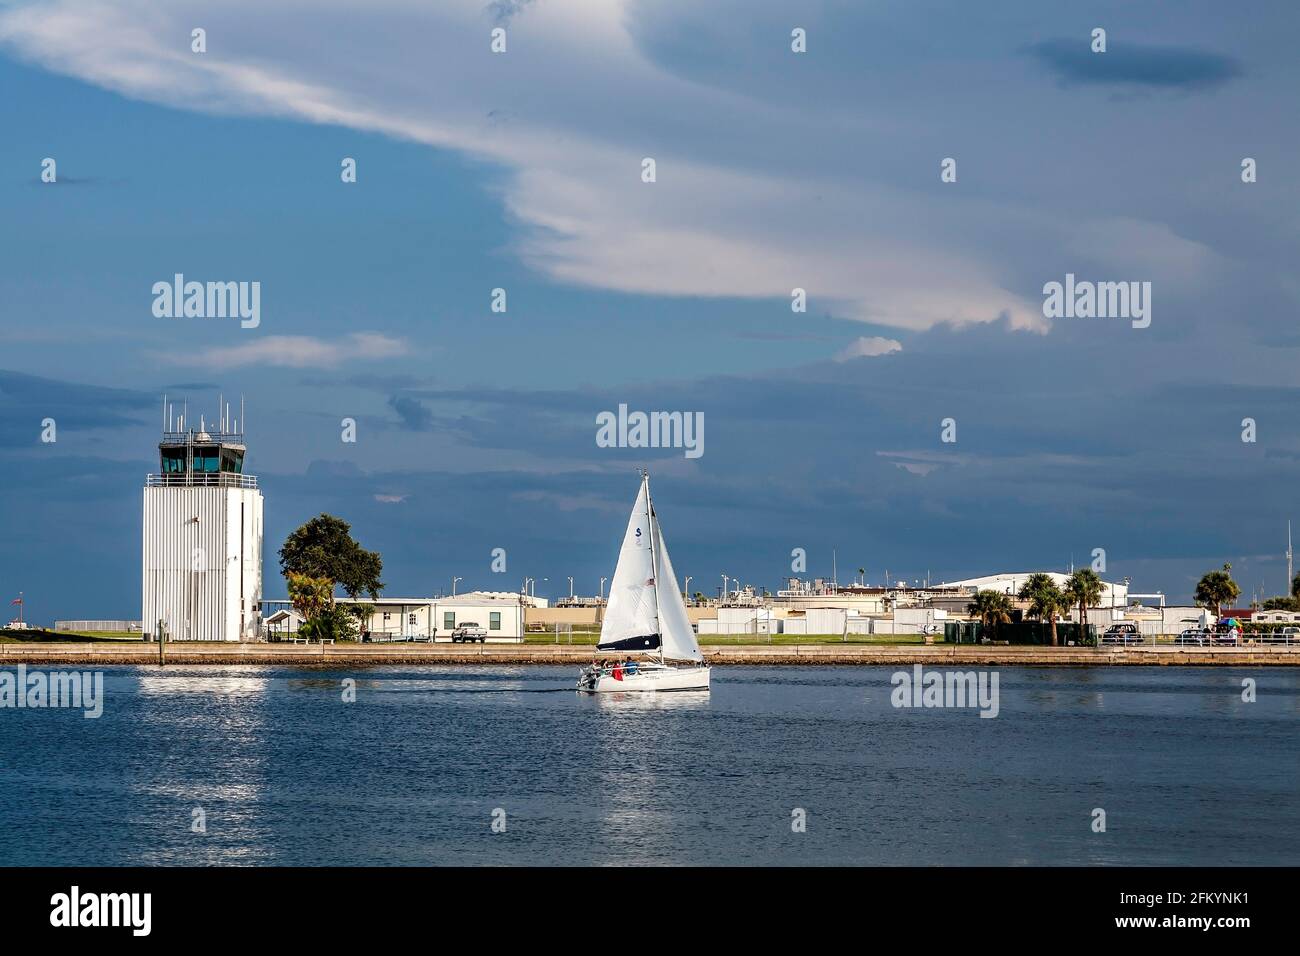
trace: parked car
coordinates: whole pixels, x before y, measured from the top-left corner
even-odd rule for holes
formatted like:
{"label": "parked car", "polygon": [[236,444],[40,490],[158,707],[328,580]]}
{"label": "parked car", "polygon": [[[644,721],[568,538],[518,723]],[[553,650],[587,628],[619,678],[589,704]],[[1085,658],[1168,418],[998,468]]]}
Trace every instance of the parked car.
{"label": "parked car", "polygon": [[1211,640],[1211,632],[1201,629],[1187,629],[1178,634],[1174,642],[1177,645],[1189,645],[1204,646],[1210,644]]}
{"label": "parked car", "polygon": [[1115,644],[1126,645],[1143,643],[1143,639],[1136,625],[1132,623],[1114,624],[1103,633],[1101,640],[1102,644]]}
{"label": "parked car", "polygon": [[476,622],[467,621],[462,623],[452,631],[452,643],[475,642],[484,643],[488,632]]}
{"label": "parked car", "polygon": [[1258,643],[1271,644],[1285,644],[1300,643],[1300,627],[1285,627],[1278,630],[1266,631],[1257,636]]}

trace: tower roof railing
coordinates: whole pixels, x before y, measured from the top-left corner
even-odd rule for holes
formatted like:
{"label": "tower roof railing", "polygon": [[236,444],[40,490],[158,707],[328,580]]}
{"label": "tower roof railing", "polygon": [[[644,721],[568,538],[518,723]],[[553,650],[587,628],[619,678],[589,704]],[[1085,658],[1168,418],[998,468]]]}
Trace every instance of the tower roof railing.
{"label": "tower roof railing", "polygon": [[225,472],[211,473],[200,472],[187,474],[183,473],[171,474],[150,474],[146,476],[146,487],[191,486],[225,487],[251,489],[256,489],[258,485],[257,477],[253,475],[237,474]]}
{"label": "tower roof railing", "polygon": [[[244,445],[244,435],[242,431],[200,430],[196,428],[183,431],[163,431],[161,444],[173,445],[218,443]],[[208,437],[200,439],[199,435],[205,435]]]}

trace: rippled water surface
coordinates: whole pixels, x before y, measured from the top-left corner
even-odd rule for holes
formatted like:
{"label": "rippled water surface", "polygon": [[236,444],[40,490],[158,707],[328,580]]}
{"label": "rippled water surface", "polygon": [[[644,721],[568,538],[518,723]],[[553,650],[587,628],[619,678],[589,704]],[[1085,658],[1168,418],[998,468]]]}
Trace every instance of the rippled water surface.
{"label": "rippled water surface", "polygon": [[[975,710],[899,709],[890,705],[892,667],[715,667],[712,693],[589,697],[572,692],[575,667],[381,667],[351,671],[169,666],[105,669],[104,716],[86,720],[79,711],[0,709],[0,864],[846,864],[1293,864],[1300,861],[1300,670],[1202,668],[999,669],[999,716],[982,720]],[[1257,680],[1257,701],[1242,701],[1242,678]],[[1106,833],[1092,832],[1094,807],[1106,812]],[[191,832],[194,808],[206,814],[206,833]],[[356,680],[356,702],[343,702],[344,680]],[[794,809],[806,813],[806,832],[792,832]],[[491,830],[496,809],[504,811],[505,833]]]}

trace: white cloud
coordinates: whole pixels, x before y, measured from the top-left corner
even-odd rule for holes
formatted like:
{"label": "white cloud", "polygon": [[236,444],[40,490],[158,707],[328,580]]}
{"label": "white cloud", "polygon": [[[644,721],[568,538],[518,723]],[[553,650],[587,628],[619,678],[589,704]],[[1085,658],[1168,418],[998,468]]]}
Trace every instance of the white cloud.
{"label": "white cloud", "polygon": [[[1060,222],[1028,203],[1013,209],[962,193],[883,185],[828,158],[879,152],[878,104],[853,117],[813,102],[798,110],[677,76],[646,55],[634,33],[641,10],[629,0],[548,0],[511,19],[505,55],[488,50],[494,11],[481,0],[371,0],[360,19],[352,2],[319,0],[307,7],[241,0],[215,5],[197,0],[55,0],[0,12],[0,42],[44,66],[140,99],[209,112],[279,116],[368,130],[473,155],[505,167],[502,200],[521,228],[514,249],[530,266],[558,280],[591,287],[652,294],[788,299],[794,287],[806,288],[813,311],[905,330],[1006,320],[1010,328],[1044,330],[1039,300],[1011,290],[996,242],[1005,231],[1031,225],[1051,243],[1078,233],[1080,222]],[[208,53],[190,53],[190,30],[199,23],[207,30]],[[640,182],[640,162],[648,154],[659,164],[656,184]]]}
{"label": "white cloud", "polygon": [[838,353],[835,357],[835,361],[845,361],[857,358],[881,356],[902,350],[902,344],[896,340],[875,336],[870,337],[859,337]]}
{"label": "white cloud", "polygon": [[349,334],[344,340],[329,341],[309,336],[282,335],[251,337],[248,342],[233,346],[216,346],[196,350],[192,353],[158,353],[157,358],[178,364],[200,366],[217,369],[253,366],[270,366],[300,368],[329,368],[360,359],[381,359],[405,354],[409,349],[402,340],[375,332]]}

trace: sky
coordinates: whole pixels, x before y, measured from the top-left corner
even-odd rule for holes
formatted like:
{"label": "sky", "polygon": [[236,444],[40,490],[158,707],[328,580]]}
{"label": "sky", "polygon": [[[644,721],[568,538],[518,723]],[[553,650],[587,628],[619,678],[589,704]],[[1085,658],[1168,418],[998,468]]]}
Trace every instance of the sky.
{"label": "sky", "polygon": [[[29,620],[140,618],[140,488],[157,465],[162,396],[212,417],[219,394],[246,401],[247,466],[265,493],[267,598],[284,596],[274,554],[292,528],[322,511],[347,519],[360,543],[383,554],[386,593],[409,597],[463,589],[517,590],[531,576],[538,595],[593,594],[612,571],[641,467],[648,467],[666,542],[691,591],[717,592],[724,575],[775,590],[804,548],[808,575],[941,581],[1011,570],[1068,570],[1104,548],[1107,578],[1187,602],[1200,575],[1229,561],[1246,596],[1283,593],[1300,437],[1296,419],[1300,242],[1295,4],[1076,2],[768,2],[764,0],[399,0],[352,2],[49,0],[0,4],[0,590],[25,595]],[[260,321],[155,316],[152,286],[179,273],[198,281],[259,281]],[[703,416],[703,455],[676,448],[601,447],[596,416],[620,407]],[[1045,285],[1070,274],[1082,281],[1150,283],[1150,321],[1044,314]],[[356,160],[356,182],[341,181],[343,158]],[[506,549],[506,572],[491,571],[494,548]],[[506,312],[492,311],[493,289],[506,290]],[[42,182],[44,159],[56,160],[57,181]]]}

